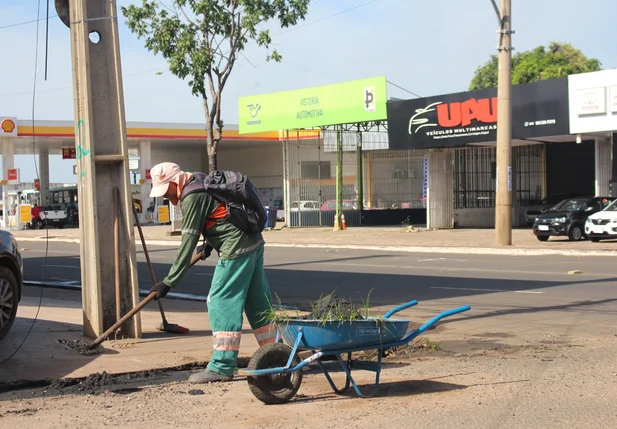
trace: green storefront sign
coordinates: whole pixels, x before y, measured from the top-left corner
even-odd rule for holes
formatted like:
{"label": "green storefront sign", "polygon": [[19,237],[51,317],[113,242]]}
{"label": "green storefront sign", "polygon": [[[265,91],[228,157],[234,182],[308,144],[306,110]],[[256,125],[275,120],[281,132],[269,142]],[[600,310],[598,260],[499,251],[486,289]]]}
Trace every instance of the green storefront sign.
{"label": "green storefront sign", "polygon": [[239,101],[239,133],[242,134],[314,127],[382,120],[387,119],[386,106],[386,77],[382,76],[336,84],[290,91],[243,97]]}

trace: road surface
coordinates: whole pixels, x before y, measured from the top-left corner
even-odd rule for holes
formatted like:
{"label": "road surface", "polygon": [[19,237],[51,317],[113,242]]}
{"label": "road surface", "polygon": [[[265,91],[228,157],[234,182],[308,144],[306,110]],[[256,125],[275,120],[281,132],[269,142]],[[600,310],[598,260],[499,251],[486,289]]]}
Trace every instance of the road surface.
{"label": "road surface", "polygon": [[[615,298],[616,279],[613,257],[529,256],[504,256],[389,253],[372,251],[283,248],[267,248],[265,261],[268,279],[272,289],[284,303],[305,308],[309,299],[313,300],[336,289],[338,295],[360,302],[373,289],[371,304],[377,306],[390,306],[415,299],[420,301],[459,298],[461,302],[473,302],[475,297],[481,297],[483,302],[491,302],[496,308],[516,306],[557,306],[569,303],[610,301]],[[33,281],[80,282],[79,249],[76,243],[50,243],[47,260],[45,260],[45,242],[24,242],[21,246],[23,250],[25,279]],[[214,257],[194,266],[185,276],[176,292],[207,296],[216,261]],[[173,247],[152,246],[150,254],[157,280],[162,280],[173,263],[177,249]],[[143,252],[138,252],[138,266],[140,289],[150,289],[151,281]],[[568,275],[573,270],[583,271],[578,275]]]}

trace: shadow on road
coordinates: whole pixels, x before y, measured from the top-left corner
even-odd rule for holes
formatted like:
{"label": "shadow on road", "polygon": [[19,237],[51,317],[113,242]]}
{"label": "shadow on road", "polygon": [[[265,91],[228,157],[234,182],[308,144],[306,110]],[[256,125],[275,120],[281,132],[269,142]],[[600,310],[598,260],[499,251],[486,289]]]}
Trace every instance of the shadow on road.
{"label": "shadow on road", "polygon": [[[451,298],[462,298],[504,292],[522,292],[560,286],[568,286],[582,284],[595,284],[615,282],[617,278],[594,278],[578,277],[571,280],[542,280],[487,278],[477,278],[431,275],[399,274],[284,269],[285,264],[266,268],[267,275],[273,294],[277,294],[283,304],[298,308],[303,311],[310,310],[309,302],[334,291],[339,296],[350,299],[360,306],[371,290],[370,305],[387,308],[416,299],[420,301]],[[214,268],[212,264],[199,263],[188,271],[182,282],[173,292],[204,296],[208,294]],[[46,280],[80,280],[80,271],[77,269],[49,268],[54,266],[61,267],[68,259],[64,257],[49,257],[47,261]],[[36,257],[24,259],[24,271],[26,280],[40,281],[44,258]],[[139,262],[138,266],[139,284],[141,289],[151,289],[151,280],[146,262]],[[163,279],[171,267],[171,260],[169,264],[153,263],[153,269],[158,280]],[[503,310],[514,312],[537,312],[543,309],[531,306],[520,309]],[[491,317],[482,315],[473,315],[468,313],[468,317]],[[577,303],[563,305],[563,308],[575,306]],[[319,261],[307,261],[308,265]],[[289,263],[297,266],[299,262]],[[365,259],[361,258],[343,258],[346,259]]]}

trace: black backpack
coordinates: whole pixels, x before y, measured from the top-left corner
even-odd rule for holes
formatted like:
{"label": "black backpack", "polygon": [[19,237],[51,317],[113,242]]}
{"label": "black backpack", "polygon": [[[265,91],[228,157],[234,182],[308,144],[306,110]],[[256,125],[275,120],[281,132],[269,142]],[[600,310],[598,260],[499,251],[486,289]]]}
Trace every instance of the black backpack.
{"label": "black backpack", "polygon": [[187,196],[195,192],[206,191],[218,201],[226,206],[227,214],[225,218],[217,219],[218,223],[230,222],[244,232],[251,233],[263,232],[266,224],[266,210],[255,188],[246,175],[233,171],[217,170],[207,174],[199,172],[193,173],[196,180],[184,187],[180,198],[180,202]]}

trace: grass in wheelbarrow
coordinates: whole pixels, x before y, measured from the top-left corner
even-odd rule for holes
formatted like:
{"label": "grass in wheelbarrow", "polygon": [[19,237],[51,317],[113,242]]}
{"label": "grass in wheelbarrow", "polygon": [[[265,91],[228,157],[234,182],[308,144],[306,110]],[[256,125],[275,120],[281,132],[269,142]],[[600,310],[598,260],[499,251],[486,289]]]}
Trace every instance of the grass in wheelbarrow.
{"label": "grass in wheelbarrow", "polygon": [[[340,324],[359,320],[368,319],[370,315],[370,298],[373,288],[368,294],[366,300],[361,297],[362,305],[360,308],[355,307],[351,301],[336,296],[334,291],[327,295],[322,294],[318,300],[308,302],[311,310],[308,314],[300,315],[300,311],[296,309],[295,317],[291,316],[282,303],[278,295],[275,295],[278,303],[276,306],[271,305],[269,309],[262,313],[262,322],[284,324],[293,319],[310,320],[318,320],[322,326],[330,322],[338,321]],[[380,318],[376,318],[376,323],[379,323]]]}

